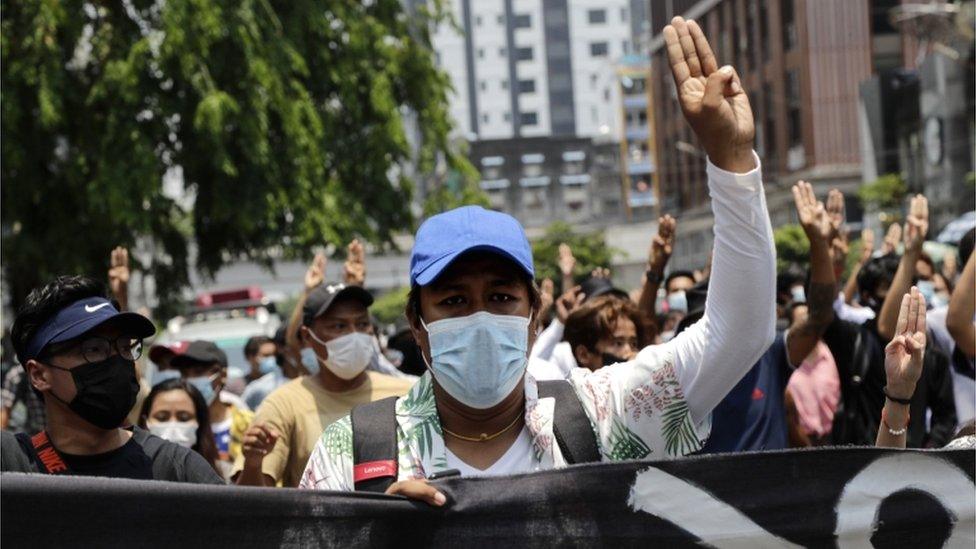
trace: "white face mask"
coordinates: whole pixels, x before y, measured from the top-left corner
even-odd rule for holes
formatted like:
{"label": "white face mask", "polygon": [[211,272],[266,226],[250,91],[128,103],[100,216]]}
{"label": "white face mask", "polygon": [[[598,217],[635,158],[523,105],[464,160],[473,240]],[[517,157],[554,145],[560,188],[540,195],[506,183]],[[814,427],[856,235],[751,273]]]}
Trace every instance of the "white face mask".
{"label": "white face mask", "polygon": [[163,439],[187,448],[191,448],[196,443],[197,437],[198,424],[196,421],[182,422],[173,420],[166,422],[147,422],[147,427],[150,433]]}
{"label": "white face mask", "polygon": [[342,379],[347,380],[353,379],[366,369],[376,352],[373,342],[375,338],[368,334],[357,332],[347,334],[327,342],[322,341],[313,332],[309,331],[311,338],[318,343],[326,347],[328,354],[327,359],[316,358],[330,370],[333,374]]}

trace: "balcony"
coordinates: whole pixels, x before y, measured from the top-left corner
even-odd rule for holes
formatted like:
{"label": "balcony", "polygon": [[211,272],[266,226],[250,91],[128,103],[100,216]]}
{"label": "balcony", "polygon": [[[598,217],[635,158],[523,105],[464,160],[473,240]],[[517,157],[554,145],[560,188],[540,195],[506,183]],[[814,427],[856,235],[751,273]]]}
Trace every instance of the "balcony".
{"label": "balcony", "polygon": [[640,126],[627,126],[625,132],[626,137],[628,141],[644,140],[643,141],[648,140],[650,134],[648,125],[644,125]]}
{"label": "balcony", "polygon": [[519,179],[519,185],[522,187],[544,187],[550,184],[550,176],[537,176],[535,177],[523,177]]}
{"label": "balcony", "polygon": [[509,179],[500,179],[484,180],[480,181],[480,185],[481,189],[486,190],[496,190],[508,188],[510,185]]}
{"label": "balcony", "polygon": [[655,164],[648,158],[637,161],[629,161],[627,164],[627,172],[631,175],[647,175],[653,173],[656,168]]}
{"label": "balcony", "polygon": [[632,109],[645,108],[648,106],[647,95],[643,93],[639,93],[641,94],[627,95],[623,97],[623,104],[626,109]]}
{"label": "balcony", "polygon": [[560,183],[566,186],[575,186],[584,185],[588,184],[591,180],[591,176],[588,174],[577,174],[575,175],[561,175],[559,179]]}

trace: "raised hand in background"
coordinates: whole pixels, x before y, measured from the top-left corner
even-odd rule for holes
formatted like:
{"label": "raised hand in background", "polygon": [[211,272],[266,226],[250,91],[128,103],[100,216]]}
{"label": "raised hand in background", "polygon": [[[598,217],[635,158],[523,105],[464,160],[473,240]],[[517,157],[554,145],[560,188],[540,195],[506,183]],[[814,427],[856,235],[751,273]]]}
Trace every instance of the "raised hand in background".
{"label": "raised hand in background", "polygon": [[128,250],[124,247],[118,246],[111,251],[110,258],[110,267],[108,271],[109,285],[114,298],[119,304],[121,310],[128,310],[128,284],[131,273],[129,263],[129,257]]}
{"label": "raised hand in background", "polygon": [[347,285],[360,286],[364,286],[366,276],[365,253],[363,246],[357,238],[349,242],[347,258],[344,264],[343,280]]}

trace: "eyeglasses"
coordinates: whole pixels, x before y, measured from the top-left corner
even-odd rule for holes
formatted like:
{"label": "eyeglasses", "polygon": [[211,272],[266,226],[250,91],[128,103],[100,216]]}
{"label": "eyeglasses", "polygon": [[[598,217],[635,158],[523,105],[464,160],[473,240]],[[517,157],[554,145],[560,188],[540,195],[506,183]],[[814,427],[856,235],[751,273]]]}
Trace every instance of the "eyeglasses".
{"label": "eyeglasses", "polygon": [[93,336],[81,340],[80,344],[76,347],[80,352],[87,363],[97,363],[108,359],[112,354],[113,349],[117,351],[119,355],[125,359],[135,361],[141,357],[143,350],[143,344],[142,339],[135,339],[125,336],[120,336],[114,340],[110,340],[99,336]]}

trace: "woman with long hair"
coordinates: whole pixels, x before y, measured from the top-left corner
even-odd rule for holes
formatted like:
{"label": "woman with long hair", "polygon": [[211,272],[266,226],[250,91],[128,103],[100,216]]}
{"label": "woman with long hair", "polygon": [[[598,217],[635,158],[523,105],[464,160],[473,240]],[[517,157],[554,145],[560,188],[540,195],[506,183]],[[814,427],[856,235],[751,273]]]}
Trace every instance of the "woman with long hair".
{"label": "woman with long hair", "polygon": [[159,437],[192,449],[204,457],[216,471],[221,473],[216,464],[218,453],[210,423],[207,405],[201,393],[192,385],[181,379],[169,379],[154,386],[144,401],[139,418],[139,425]]}

